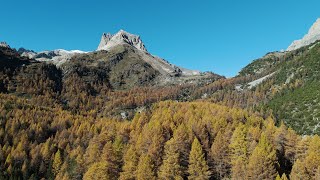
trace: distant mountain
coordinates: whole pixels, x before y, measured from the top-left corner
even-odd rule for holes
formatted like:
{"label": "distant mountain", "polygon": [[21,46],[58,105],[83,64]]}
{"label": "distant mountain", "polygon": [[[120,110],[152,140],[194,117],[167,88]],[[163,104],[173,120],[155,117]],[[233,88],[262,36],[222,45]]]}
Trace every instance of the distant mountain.
{"label": "distant mountain", "polygon": [[105,50],[110,51],[114,48],[120,46],[126,45],[138,50],[134,52],[139,55],[142,60],[149,64],[163,75],[180,76],[187,76],[200,75],[200,71],[190,70],[176,66],[161,58],[151,55],[147,50],[145,46],[140,37],[140,36],[129,33],[123,30],[121,30],[112,36],[110,33],[103,33],[100,44],[99,45],[97,51]]}
{"label": "distant mountain", "polygon": [[[132,47],[134,50],[134,52],[130,52],[136,54],[142,60],[158,71],[161,74],[167,76],[198,76],[209,73],[202,73],[199,71],[182,68],[172,64],[165,60],[159,57],[151,55],[147,50],[145,46],[140,37],[140,36],[129,33],[123,30],[121,30],[112,36],[110,33],[103,33],[100,43],[98,47],[97,51],[105,51],[109,52],[112,51],[120,46],[127,47]],[[70,51],[62,49],[53,50],[47,51],[37,52],[23,48],[19,48],[18,52],[21,56],[26,57],[40,61],[45,61],[50,62],[58,66],[60,66],[69,60],[76,55],[88,53],[94,54],[96,52],[86,52],[78,50],[72,50]]]}
{"label": "distant mountain", "polygon": [[69,51],[67,50],[61,49],[46,51],[36,52],[32,50],[28,50],[23,48],[19,48],[18,52],[21,56],[31,58],[29,59],[34,59],[38,61],[45,61],[50,62],[58,66],[59,66],[64,63],[68,60],[70,60],[71,57],[77,54],[79,54],[86,53],[86,52],[78,50],[73,50]]}
{"label": "distant mountain", "polygon": [[309,31],[302,39],[294,41],[287,49],[287,51],[290,51],[298,49],[304,46],[306,46],[310,44],[316,42],[314,41],[320,40],[320,18],[316,20],[316,21],[309,30]]}
{"label": "distant mountain", "polygon": [[10,48],[10,46],[5,42],[0,42],[0,47],[3,48]]}
{"label": "distant mountain", "polygon": [[[90,67],[93,72],[102,70],[103,76],[108,77],[112,87],[116,89],[128,89],[141,86],[160,86],[186,84],[207,84],[224,77],[211,73],[201,73],[197,71],[193,71],[177,67],[162,59],[151,55],[128,44],[118,44],[120,45],[114,46],[107,51],[103,50],[84,54],[79,54],[75,55],[68,61],[61,66],[64,72],[69,72],[65,75],[75,71],[81,71]],[[91,79],[97,76],[92,73],[86,73],[85,77]]]}
{"label": "distant mountain", "polygon": [[[99,116],[108,116],[114,118],[131,118],[135,112],[148,107],[157,102],[168,99],[185,101],[189,99],[192,89],[206,85],[225,77],[209,72],[202,73],[178,67],[161,58],[152,55],[143,49],[139,49],[131,43],[121,41],[117,44],[115,44],[107,50],[102,50],[90,52],[85,52],[77,50],[69,51],[61,49],[49,51],[37,52],[23,48],[16,50],[4,43],[0,50],[0,92],[17,94],[23,96],[39,96],[43,95],[50,96],[57,103],[65,108],[78,113],[84,112],[95,109],[99,112]],[[91,103],[95,103],[94,107]]]}
{"label": "distant mountain", "polygon": [[120,30],[120,31],[113,35],[112,35],[109,33],[103,33],[100,43],[97,50],[108,50],[115,46],[122,44],[128,44],[142,51],[148,52],[147,51],[147,49],[146,49],[144,44],[138,35],[131,34],[123,30]]}

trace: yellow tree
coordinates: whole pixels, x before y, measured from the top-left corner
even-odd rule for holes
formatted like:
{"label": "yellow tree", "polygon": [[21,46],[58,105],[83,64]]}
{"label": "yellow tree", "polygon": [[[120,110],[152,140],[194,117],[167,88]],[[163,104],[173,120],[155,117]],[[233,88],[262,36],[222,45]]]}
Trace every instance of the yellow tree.
{"label": "yellow tree", "polygon": [[222,179],[228,175],[230,170],[230,163],[229,150],[229,146],[228,148],[229,142],[228,137],[226,137],[226,133],[221,133],[221,131],[219,131],[211,147],[211,150],[210,155],[213,162],[213,170],[214,176],[218,179]]}
{"label": "yellow tree", "polygon": [[288,179],[285,173],[282,173],[284,174],[280,177],[279,173],[276,177],[276,180],[288,180]]}
{"label": "yellow tree", "polygon": [[52,166],[54,174],[57,175],[59,173],[62,163],[62,159],[61,154],[59,149],[55,154],[54,157],[53,164]]}
{"label": "yellow tree", "polygon": [[299,180],[310,179],[310,178],[307,173],[306,170],[304,163],[302,162],[298,159],[298,161],[297,159],[293,165],[292,170],[290,175],[290,179],[295,180]]}
{"label": "yellow tree", "polygon": [[232,164],[231,171],[231,175],[233,179],[245,179],[246,177],[247,152],[248,150],[247,148],[248,144],[246,140],[246,135],[247,131],[245,125],[241,124],[239,124],[235,130],[232,136],[229,147],[230,148],[230,152],[231,166]]}
{"label": "yellow tree", "polygon": [[266,136],[263,132],[262,134],[259,143],[254,150],[252,154],[249,159],[248,168],[248,179],[254,179],[252,180],[259,179],[273,179],[276,177],[277,173],[275,168],[276,162],[277,164],[276,157],[276,152],[272,146],[268,141]]}
{"label": "yellow tree", "polygon": [[110,166],[110,171],[115,179],[118,179],[120,171],[121,171],[122,159],[122,152],[123,146],[121,140],[118,138],[116,138],[116,139],[113,143],[110,141],[105,144],[102,151],[102,156],[101,154],[102,161],[106,161]]}
{"label": "yellow tree", "polygon": [[182,167],[182,169],[183,176],[186,176],[188,167],[189,155],[193,138],[191,134],[192,134],[186,125],[182,123],[182,124],[178,126],[178,127],[174,132],[173,137],[175,140],[175,144],[174,148],[179,152],[180,159],[179,157],[180,166]]}
{"label": "yellow tree", "polygon": [[84,175],[83,178],[85,180],[106,180],[111,179],[111,177],[109,173],[108,174],[109,164],[108,166],[107,162],[99,162],[97,163],[93,163],[88,170]]}
{"label": "yellow tree", "polygon": [[123,180],[132,180],[136,179],[136,172],[138,164],[139,158],[136,151],[134,147],[134,145],[130,145],[124,156],[124,164],[122,168],[122,172],[120,174],[120,179]]}
{"label": "yellow tree", "polygon": [[136,176],[137,180],[146,180],[144,179],[152,180],[156,179],[154,171],[154,165],[152,160],[149,154],[144,154],[140,157],[137,169]]}
{"label": "yellow tree", "polygon": [[209,168],[205,159],[204,155],[203,150],[199,141],[197,138],[195,138],[192,144],[192,145],[189,157],[189,164],[188,171],[189,175],[188,179],[192,179],[191,180],[195,179],[200,180],[204,180],[209,179],[210,171],[209,173]]}
{"label": "yellow tree", "polygon": [[160,166],[158,175],[160,179],[183,179],[182,174],[182,168],[180,164],[180,155],[178,151],[177,151],[175,139],[173,138],[166,142],[165,147],[163,164]]}
{"label": "yellow tree", "polygon": [[318,167],[320,167],[320,138],[318,135],[314,135],[310,143],[309,149],[308,150],[307,155],[305,159],[305,163],[306,169],[310,177],[313,178],[315,177],[317,173]]}

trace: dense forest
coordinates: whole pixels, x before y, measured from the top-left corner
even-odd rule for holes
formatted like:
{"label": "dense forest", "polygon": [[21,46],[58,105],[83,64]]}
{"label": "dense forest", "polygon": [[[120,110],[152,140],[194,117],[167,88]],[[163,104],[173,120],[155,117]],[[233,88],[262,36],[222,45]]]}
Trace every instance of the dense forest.
{"label": "dense forest", "polygon": [[[320,138],[317,131],[309,131],[313,121],[306,122],[304,116],[295,116],[299,121],[291,117],[290,110],[313,100],[312,111],[318,107],[314,97],[318,96],[318,77],[317,72],[320,45],[311,50],[305,48],[283,55],[269,55],[248,65],[237,77],[226,79],[216,75],[206,77],[197,83],[181,83],[163,86],[151,85],[158,72],[152,70],[138,59],[127,64],[119,58],[105,59],[98,63],[92,58],[109,56],[108,51],[76,57],[61,67],[48,63],[21,57],[15,50],[8,48],[0,50],[0,179],[139,179],[255,179],[320,179]],[[248,83],[276,71],[275,75],[253,88],[248,88]],[[258,74],[252,74],[256,67],[267,69]],[[133,66],[142,68],[142,73],[129,70]],[[285,77],[293,72],[298,72],[288,81]],[[125,73],[119,71],[126,66]],[[241,84],[241,90],[234,88]],[[121,67],[114,69],[115,64]]]}
{"label": "dense forest", "polygon": [[132,121],[122,121],[103,118],[95,118],[90,115],[75,115],[58,107],[52,108],[39,105],[35,102],[9,95],[2,94],[0,111],[1,115],[0,143],[1,177],[5,179],[15,179],[19,178],[30,179],[119,179],[222,179],[226,178],[239,179],[287,179],[320,179],[320,136],[299,136],[294,131],[283,124],[277,128],[272,117],[263,119],[259,114],[236,108],[231,108],[206,102],[180,102],[168,101],[157,103],[148,111],[136,114]]}

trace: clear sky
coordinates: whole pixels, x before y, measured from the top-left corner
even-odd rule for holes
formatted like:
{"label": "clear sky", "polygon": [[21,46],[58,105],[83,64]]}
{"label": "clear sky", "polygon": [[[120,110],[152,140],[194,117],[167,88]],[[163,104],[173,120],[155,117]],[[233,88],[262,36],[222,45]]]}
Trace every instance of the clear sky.
{"label": "clear sky", "polygon": [[236,75],[239,70],[253,60],[262,56],[267,52],[285,49],[295,39],[300,39],[308,30],[313,23],[320,15],[320,0],[314,0],[303,1],[299,0],[196,0],[124,0],[120,1],[94,0],[87,1],[81,0],[0,0],[1,19],[0,24],[0,41],[5,41],[15,48],[23,47],[37,51],[61,48],[69,50],[76,49],[91,51],[97,48],[102,32],[116,33],[120,28],[129,32],[140,35],[150,53],[162,57],[174,64],[191,69],[195,69],[203,71],[212,71],[230,77]]}

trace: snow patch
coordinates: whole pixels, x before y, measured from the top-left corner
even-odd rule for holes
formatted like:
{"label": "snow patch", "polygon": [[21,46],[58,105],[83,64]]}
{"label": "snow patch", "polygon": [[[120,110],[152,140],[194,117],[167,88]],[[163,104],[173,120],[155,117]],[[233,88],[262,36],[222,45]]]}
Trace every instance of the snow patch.
{"label": "snow patch", "polygon": [[59,66],[61,65],[72,58],[74,55],[78,54],[89,53],[84,51],[78,50],[70,50],[70,51],[62,49],[56,49],[58,50],[47,51],[43,51],[38,53],[32,52],[25,52],[20,55],[30,58],[32,58],[38,61],[42,61],[51,62],[56,65]]}

